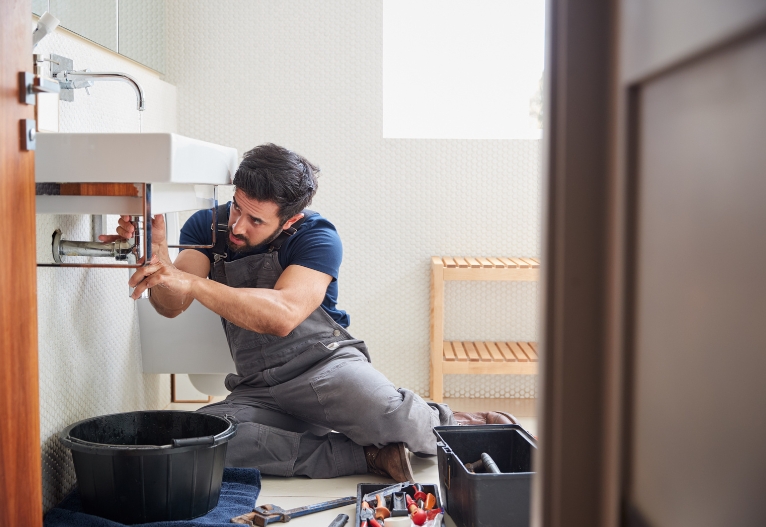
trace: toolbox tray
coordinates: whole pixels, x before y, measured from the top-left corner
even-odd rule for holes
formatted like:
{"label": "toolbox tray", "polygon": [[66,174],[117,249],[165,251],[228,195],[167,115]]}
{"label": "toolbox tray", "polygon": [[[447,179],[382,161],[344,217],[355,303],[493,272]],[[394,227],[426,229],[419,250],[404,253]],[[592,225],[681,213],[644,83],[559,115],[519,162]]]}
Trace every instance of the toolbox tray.
{"label": "toolbox tray", "polygon": [[[440,490],[445,510],[459,527],[497,526],[514,527],[528,527],[530,520],[530,504],[532,472],[532,457],[537,448],[536,440],[520,425],[503,425],[455,426],[436,426],[434,432],[437,437],[437,449]],[[502,473],[470,473],[464,465],[479,460],[482,453],[487,453],[495,462]]]}
{"label": "toolbox tray", "polygon": [[[396,483],[381,484],[377,483],[358,483],[357,488],[356,515],[355,524],[356,527],[360,527],[361,519],[360,521],[362,497],[369,493],[384,489]],[[443,506],[438,487],[433,484],[421,484],[424,492],[433,494],[436,498],[436,504],[435,508],[442,508]],[[401,490],[413,498],[415,490],[413,485]],[[444,519],[442,519],[442,526],[444,526]]]}

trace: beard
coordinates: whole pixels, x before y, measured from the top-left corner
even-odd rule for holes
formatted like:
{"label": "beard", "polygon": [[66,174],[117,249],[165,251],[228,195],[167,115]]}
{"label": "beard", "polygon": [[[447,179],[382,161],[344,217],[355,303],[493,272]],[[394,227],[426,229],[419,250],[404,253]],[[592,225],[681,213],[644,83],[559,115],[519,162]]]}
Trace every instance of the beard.
{"label": "beard", "polygon": [[[235,235],[232,231],[231,226],[229,226],[227,234],[227,245],[230,251],[234,253],[248,252],[256,249],[260,247],[272,243],[283,231],[280,225],[274,232],[263,240],[253,243],[247,238],[241,235]],[[234,238],[245,243],[242,245],[236,245],[232,243],[230,237]]]}

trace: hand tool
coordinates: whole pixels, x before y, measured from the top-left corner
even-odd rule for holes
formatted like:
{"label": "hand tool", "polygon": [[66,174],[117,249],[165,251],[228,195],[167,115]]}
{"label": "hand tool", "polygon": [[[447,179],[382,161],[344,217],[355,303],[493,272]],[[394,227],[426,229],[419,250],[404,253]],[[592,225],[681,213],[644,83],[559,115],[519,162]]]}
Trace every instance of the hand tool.
{"label": "hand tool", "polygon": [[345,514],[339,514],[328,527],[344,527],[348,521],[349,520],[349,516]]}
{"label": "hand tool", "polygon": [[386,500],[379,493],[377,496],[377,504],[375,510],[375,518],[378,520],[384,520],[390,516],[390,510],[386,506]]}
{"label": "hand tool", "polygon": [[482,461],[488,473],[501,473],[501,472],[494,461],[488,454],[482,452],[481,457]]}
{"label": "hand tool", "polygon": [[[441,527],[443,522],[443,509],[436,509],[429,512],[426,524],[429,527]],[[435,512],[435,514],[431,515],[430,512]]]}
{"label": "hand tool", "polygon": [[392,517],[408,516],[408,513],[406,505],[405,493],[401,492],[392,494],[392,504],[391,513]]}
{"label": "hand tool", "polygon": [[423,525],[427,519],[427,513],[421,509],[417,509],[411,516],[412,523],[419,526]]}
{"label": "hand tool", "polygon": [[374,517],[374,513],[373,510],[367,502],[363,500],[362,507],[360,513],[360,527],[377,527],[381,527],[381,526]]}
{"label": "hand tool", "polygon": [[419,509],[423,509],[423,504],[426,497],[426,493],[422,489],[422,485],[416,483],[414,486],[416,490],[413,497]]}
{"label": "hand tool", "polygon": [[428,511],[429,511],[435,507],[436,503],[436,498],[434,494],[428,493],[425,500],[425,504],[423,508]]}
{"label": "hand tool", "polygon": [[476,461],[471,463],[466,463],[465,466],[468,471],[472,473],[477,473],[482,472],[484,468],[483,461],[480,459]]}
{"label": "hand tool", "polygon": [[287,522],[294,518],[346,505],[352,504],[356,502],[356,496],[349,496],[343,498],[297,508],[286,510],[272,504],[268,504],[257,507],[251,512],[231,519],[231,523],[262,527],[275,522]]}
{"label": "hand tool", "polygon": [[412,522],[416,525],[423,525],[427,518],[427,513],[421,509],[417,507],[415,501],[408,495],[406,495],[406,499],[408,510],[410,511]]}
{"label": "hand tool", "polygon": [[411,486],[409,483],[397,483],[399,484],[392,485],[376,491],[371,492],[363,496],[362,501],[369,502],[378,495],[385,497],[392,494],[396,492],[400,492],[404,488]]}

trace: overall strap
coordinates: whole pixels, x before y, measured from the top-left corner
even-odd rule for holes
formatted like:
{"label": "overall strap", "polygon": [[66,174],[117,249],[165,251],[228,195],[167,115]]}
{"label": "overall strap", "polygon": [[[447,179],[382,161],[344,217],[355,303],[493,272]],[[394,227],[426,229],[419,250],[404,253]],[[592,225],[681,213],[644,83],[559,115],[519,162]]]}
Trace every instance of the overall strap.
{"label": "overall strap", "polygon": [[279,250],[284,242],[291,236],[294,235],[307,218],[317,213],[309,210],[303,210],[304,216],[293,224],[290,228],[283,230],[281,234],[277,238],[273,240],[268,250],[269,253]]}
{"label": "overall strap", "polygon": [[[229,211],[228,204],[222,204],[216,210],[215,229],[216,241],[211,251],[212,256],[211,263],[215,263],[227,257],[227,245],[228,227]],[[211,230],[213,227],[211,224]]]}

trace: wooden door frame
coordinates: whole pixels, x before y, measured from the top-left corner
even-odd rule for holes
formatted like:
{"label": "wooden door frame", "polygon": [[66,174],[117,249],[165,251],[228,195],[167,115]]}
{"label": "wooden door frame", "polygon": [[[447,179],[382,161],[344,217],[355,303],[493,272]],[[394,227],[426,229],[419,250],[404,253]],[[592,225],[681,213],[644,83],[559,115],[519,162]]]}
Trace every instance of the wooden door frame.
{"label": "wooden door frame", "polygon": [[3,291],[0,297],[0,358],[0,525],[42,526],[42,502],[38,355],[36,271],[34,153],[21,150],[21,119],[34,119],[34,108],[18,101],[19,72],[32,71],[31,22],[31,4],[29,0],[3,0],[0,4],[0,84],[2,88],[0,103],[0,244],[3,256],[0,260],[0,283]]}

